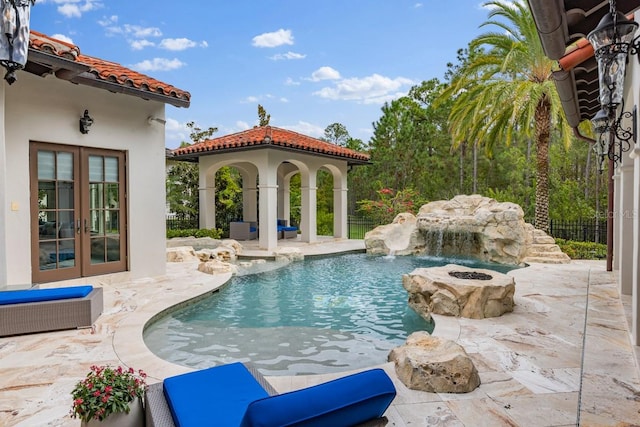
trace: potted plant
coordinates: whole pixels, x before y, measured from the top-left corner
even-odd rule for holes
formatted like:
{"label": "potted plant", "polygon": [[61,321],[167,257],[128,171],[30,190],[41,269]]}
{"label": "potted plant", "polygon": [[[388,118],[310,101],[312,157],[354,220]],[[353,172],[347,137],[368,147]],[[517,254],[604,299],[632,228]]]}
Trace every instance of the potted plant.
{"label": "potted plant", "polygon": [[73,418],[80,418],[83,426],[101,425],[130,426],[142,426],[144,419],[142,408],[142,400],[146,387],[146,375],[142,370],[136,371],[132,368],[125,369],[120,366],[113,368],[109,366],[97,366],[93,365],[84,380],[78,382],[72,392],[73,406],[71,413]]}

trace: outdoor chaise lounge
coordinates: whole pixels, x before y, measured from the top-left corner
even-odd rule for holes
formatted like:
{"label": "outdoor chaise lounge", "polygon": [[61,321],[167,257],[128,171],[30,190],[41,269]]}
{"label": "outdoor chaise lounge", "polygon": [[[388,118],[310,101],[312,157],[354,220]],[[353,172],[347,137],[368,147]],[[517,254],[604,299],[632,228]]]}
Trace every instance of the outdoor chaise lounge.
{"label": "outdoor chaise lounge", "polygon": [[344,427],[351,426],[370,427],[386,425],[387,419],[383,415],[396,395],[396,390],[390,378],[382,369],[372,369],[303,389],[281,394],[277,393],[254,367],[240,363],[233,363],[167,378],[162,382],[149,386],[145,396],[146,427],[194,426],[239,427],[280,427],[285,426],[308,427]]}
{"label": "outdoor chaise lounge", "polygon": [[231,239],[243,241],[257,239],[258,235],[257,222],[239,221],[233,221],[235,222],[230,222],[229,237]]}
{"label": "outdoor chaise lounge", "polygon": [[103,288],[88,285],[82,286],[20,290],[0,291],[0,336],[6,336],[86,327],[90,327],[103,311]]}

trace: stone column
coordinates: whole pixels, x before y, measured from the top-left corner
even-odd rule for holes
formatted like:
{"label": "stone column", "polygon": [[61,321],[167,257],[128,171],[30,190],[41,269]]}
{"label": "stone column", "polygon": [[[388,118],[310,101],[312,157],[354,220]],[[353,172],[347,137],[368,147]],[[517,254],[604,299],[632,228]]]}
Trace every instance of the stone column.
{"label": "stone column", "polygon": [[277,191],[277,169],[267,164],[259,168],[259,232],[259,245],[260,249],[273,250],[277,249]]}
{"label": "stone column", "polygon": [[333,222],[334,230],[333,236],[337,238],[348,238],[348,220],[347,183],[346,174],[345,174],[338,177],[334,175],[334,192],[333,196],[334,212],[334,218]]}
{"label": "stone column", "polygon": [[302,201],[301,214],[301,222],[300,226],[301,232],[301,240],[309,243],[317,241],[317,230],[316,226],[317,218],[317,182],[316,184],[317,169],[310,169],[308,174],[304,174],[301,178],[301,197]]}
{"label": "stone column", "polygon": [[242,192],[243,202],[243,221],[258,221],[258,209],[257,211],[258,201],[257,174],[253,172],[245,171],[247,172],[242,173],[242,182],[243,188]]}
{"label": "stone column", "polygon": [[634,170],[633,163],[629,159],[625,152],[624,159],[618,174],[620,178],[617,182],[616,194],[620,194],[616,199],[619,203],[618,208],[615,213],[616,233],[614,252],[614,263],[618,272],[618,277],[620,293],[624,295],[632,295],[633,280],[633,245],[634,241],[632,232],[634,225]]}
{"label": "stone column", "polygon": [[199,224],[201,229],[205,229],[216,228],[215,217],[216,212],[215,207],[215,174],[217,170],[209,171],[209,174],[201,172],[200,174],[199,193],[199,213],[200,211]]}

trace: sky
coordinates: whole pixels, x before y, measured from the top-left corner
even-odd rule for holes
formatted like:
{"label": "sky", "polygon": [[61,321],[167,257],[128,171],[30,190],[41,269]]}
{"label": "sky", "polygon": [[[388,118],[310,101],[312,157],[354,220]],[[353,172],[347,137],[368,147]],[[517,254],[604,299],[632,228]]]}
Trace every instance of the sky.
{"label": "sky", "polygon": [[474,37],[495,29],[489,26],[481,27],[490,13],[481,0],[325,0],[314,2],[307,0],[195,0],[189,1],[140,0],[37,0],[31,11],[31,29],[76,44],[83,54],[115,62],[191,93],[190,108],[166,107],[166,147],[177,148],[182,141],[190,142],[187,123],[192,121],[202,129],[217,127],[216,137],[248,129],[258,124],[258,104],[262,105],[271,117],[269,124],[319,138],[323,136],[325,128],[332,123],[343,123],[351,136],[367,142],[373,134],[373,123],[380,119],[384,103],[405,95],[411,87],[431,78],[444,79],[447,62],[455,63],[458,49],[465,48]]}

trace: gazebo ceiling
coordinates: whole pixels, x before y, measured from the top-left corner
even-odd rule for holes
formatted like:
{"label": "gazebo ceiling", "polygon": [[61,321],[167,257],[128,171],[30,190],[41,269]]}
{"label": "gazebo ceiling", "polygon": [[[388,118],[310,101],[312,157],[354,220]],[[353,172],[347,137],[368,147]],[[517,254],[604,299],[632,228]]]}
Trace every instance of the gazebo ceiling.
{"label": "gazebo ceiling", "polygon": [[171,158],[178,160],[196,161],[198,157],[233,151],[242,151],[266,148],[272,148],[305,153],[345,160],[350,164],[369,164],[369,155],[334,144],[329,142],[314,138],[292,131],[271,126],[263,126],[224,136],[207,140],[189,146],[176,149],[171,152]]}
{"label": "gazebo ceiling", "polygon": [[[568,122],[573,127],[577,127],[582,120],[591,120],[600,108],[597,64],[593,55],[593,49],[585,37],[596,27],[600,20],[609,10],[609,2],[601,0],[527,0],[533,16],[545,53],[550,59],[559,60],[561,70],[553,72],[556,85]],[[640,2],[636,0],[616,0],[617,10],[627,15],[640,8]]]}

